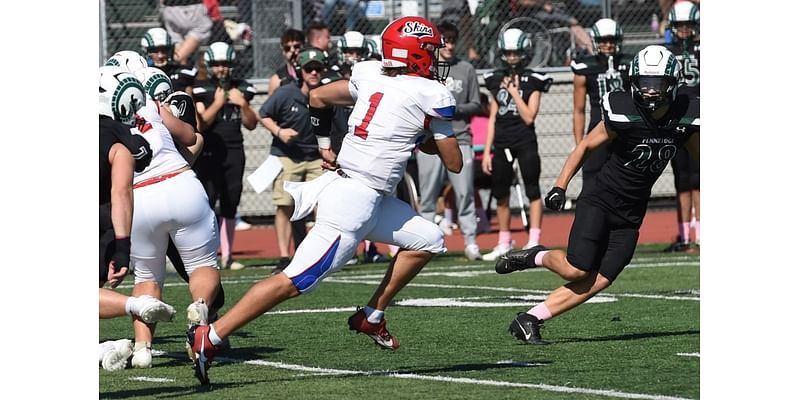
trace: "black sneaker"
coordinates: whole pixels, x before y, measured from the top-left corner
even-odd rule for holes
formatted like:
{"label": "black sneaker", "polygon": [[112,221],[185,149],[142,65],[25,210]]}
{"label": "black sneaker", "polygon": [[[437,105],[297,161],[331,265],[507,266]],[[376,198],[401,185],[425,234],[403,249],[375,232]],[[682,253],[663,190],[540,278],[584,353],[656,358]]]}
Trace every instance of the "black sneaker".
{"label": "black sneaker", "polygon": [[540,329],[544,323],[534,316],[520,311],[509,327],[509,332],[518,339],[529,344],[538,345],[547,344],[547,342],[543,341],[540,334]]}
{"label": "black sneaker", "polygon": [[671,244],[666,248],[662,251],[665,253],[681,252],[685,252],[690,249],[690,244],[688,243],[681,242],[679,238],[677,241]]}
{"label": "black sneaker", "polygon": [[498,274],[507,274],[513,272],[536,267],[534,262],[536,254],[541,251],[548,250],[545,246],[539,245],[526,249],[511,251],[499,257],[496,263],[495,269]]}

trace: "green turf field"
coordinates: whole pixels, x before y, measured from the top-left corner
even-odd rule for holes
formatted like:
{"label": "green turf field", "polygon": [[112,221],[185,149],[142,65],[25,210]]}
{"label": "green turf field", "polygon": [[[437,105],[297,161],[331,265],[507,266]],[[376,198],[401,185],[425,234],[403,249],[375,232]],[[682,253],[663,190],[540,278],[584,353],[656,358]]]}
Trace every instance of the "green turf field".
{"label": "green turf field", "polygon": [[[211,390],[200,388],[184,349],[186,322],[185,307],[191,302],[187,286],[176,275],[168,277],[163,299],[179,309],[175,321],[158,325],[154,348],[153,368],[109,372],[99,368],[100,398],[327,399],[659,399],[700,398],[699,256],[660,253],[661,246],[640,246],[634,259],[610,289],[584,305],[546,322],[541,335],[551,344],[542,346],[524,345],[506,332],[516,313],[527,310],[564,281],[544,268],[503,275],[495,275],[492,262],[467,262],[459,253],[438,257],[401,293],[387,312],[388,328],[402,343],[396,352],[381,350],[367,337],[348,330],[347,318],[370,298],[384,271],[384,265],[351,266],[327,279],[316,291],[284,303],[231,336],[232,349],[219,355],[209,373],[212,383]],[[253,267],[240,271],[222,271],[228,309],[256,281],[268,274],[272,267]],[[100,320],[99,340],[132,338],[130,319]],[[120,291],[130,293],[130,277]]]}

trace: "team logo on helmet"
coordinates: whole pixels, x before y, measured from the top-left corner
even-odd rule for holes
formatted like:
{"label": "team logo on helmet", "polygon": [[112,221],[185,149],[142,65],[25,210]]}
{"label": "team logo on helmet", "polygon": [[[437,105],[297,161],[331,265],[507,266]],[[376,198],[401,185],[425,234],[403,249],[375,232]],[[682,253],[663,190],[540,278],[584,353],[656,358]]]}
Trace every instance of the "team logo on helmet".
{"label": "team logo on helmet", "polygon": [[426,37],[433,37],[433,28],[422,23],[418,21],[410,21],[406,22],[402,30],[403,34],[407,36],[414,36],[420,39]]}
{"label": "team logo on helmet", "polygon": [[127,125],[132,125],[135,119],[135,112],[144,105],[139,99],[142,99],[143,89],[141,84],[137,79],[132,76],[128,76],[121,79],[111,98],[111,106],[119,121]]}

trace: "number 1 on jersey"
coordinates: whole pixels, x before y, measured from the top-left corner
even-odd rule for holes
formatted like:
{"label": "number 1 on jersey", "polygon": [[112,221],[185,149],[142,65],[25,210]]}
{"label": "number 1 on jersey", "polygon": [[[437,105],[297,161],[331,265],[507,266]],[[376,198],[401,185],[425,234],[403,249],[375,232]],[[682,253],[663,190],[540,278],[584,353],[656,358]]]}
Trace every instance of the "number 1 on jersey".
{"label": "number 1 on jersey", "polygon": [[370,105],[368,109],[366,114],[362,120],[362,123],[354,129],[354,134],[359,137],[363,139],[367,139],[368,133],[367,128],[371,121],[373,117],[377,107],[381,100],[384,94],[380,92],[376,92],[370,96]]}

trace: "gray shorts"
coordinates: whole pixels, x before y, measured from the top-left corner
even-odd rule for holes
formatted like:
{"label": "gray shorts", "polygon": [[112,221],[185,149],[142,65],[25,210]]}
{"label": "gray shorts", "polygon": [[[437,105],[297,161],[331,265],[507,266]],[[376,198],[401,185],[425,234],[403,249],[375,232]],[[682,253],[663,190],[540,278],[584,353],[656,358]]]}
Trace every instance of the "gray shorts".
{"label": "gray shorts", "polygon": [[201,44],[205,44],[210,36],[212,24],[205,4],[197,4],[181,6],[166,6],[161,8],[161,14],[165,27],[173,42],[178,43],[183,42],[186,36],[191,36],[197,39]]}

